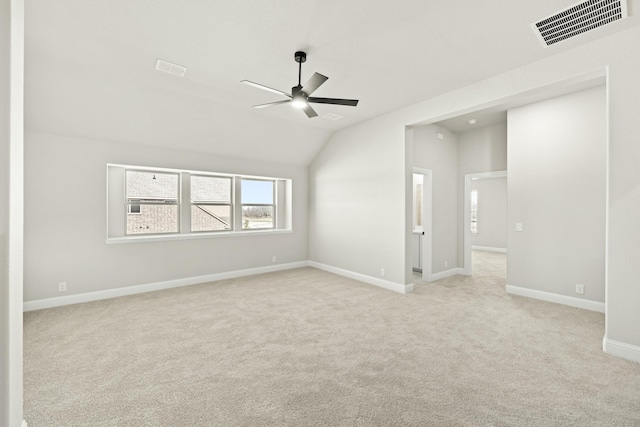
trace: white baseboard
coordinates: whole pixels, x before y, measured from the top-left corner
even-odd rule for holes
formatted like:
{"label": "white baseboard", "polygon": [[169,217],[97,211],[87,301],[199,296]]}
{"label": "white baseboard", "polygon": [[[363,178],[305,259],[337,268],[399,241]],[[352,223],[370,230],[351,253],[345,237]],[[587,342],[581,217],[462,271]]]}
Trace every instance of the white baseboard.
{"label": "white baseboard", "polygon": [[552,293],[526,288],[510,285],[507,284],[505,288],[507,293],[514,295],[526,297],[560,304],[588,310],[605,313],[605,304],[601,302],[573,297]]}
{"label": "white baseboard", "polygon": [[23,311],[30,311],[93,301],[160,290],[210,282],[252,275],[279,271],[309,266],[308,261],[301,261],[292,263],[275,265],[213,274],[192,277],[139,285],[104,290],[58,297],[23,302]]}
{"label": "white baseboard", "polygon": [[507,249],[506,248],[492,247],[480,246],[472,245],[472,250],[486,251],[490,252],[507,253]]}
{"label": "white baseboard", "polygon": [[430,279],[431,282],[434,281],[449,277],[455,275],[462,275],[466,274],[464,268],[454,268],[452,269],[451,269],[436,273],[432,273]]}
{"label": "white baseboard", "polygon": [[640,363],[640,346],[637,346],[613,340],[610,339],[605,336],[603,339],[603,351],[614,356],[620,357],[631,361]]}
{"label": "white baseboard", "polygon": [[400,293],[405,294],[413,291],[413,284],[404,285],[366,275],[342,269],[313,261],[309,261],[309,266],[338,275],[356,280],[369,284]]}

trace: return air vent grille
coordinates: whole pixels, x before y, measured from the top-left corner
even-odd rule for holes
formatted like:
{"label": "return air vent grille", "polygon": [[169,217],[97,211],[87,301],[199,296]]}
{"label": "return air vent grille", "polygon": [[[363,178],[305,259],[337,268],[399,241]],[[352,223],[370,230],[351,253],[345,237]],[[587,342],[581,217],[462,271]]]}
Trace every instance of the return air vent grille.
{"label": "return air vent grille", "polygon": [[156,66],[156,70],[174,75],[180,77],[184,77],[184,76],[188,68],[175,64],[157,58]]}
{"label": "return air vent grille", "polygon": [[559,42],[613,22],[627,17],[627,7],[626,0],[588,0],[576,4],[565,9],[553,15],[531,24],[532,27],[542,43],[546,47]]}

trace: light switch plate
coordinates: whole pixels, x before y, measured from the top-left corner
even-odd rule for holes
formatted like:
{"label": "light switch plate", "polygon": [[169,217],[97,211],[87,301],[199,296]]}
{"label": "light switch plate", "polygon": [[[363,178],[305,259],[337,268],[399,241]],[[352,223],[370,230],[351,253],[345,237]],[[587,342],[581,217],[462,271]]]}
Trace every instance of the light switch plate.
{"label": "light switch plate", "polygon": [[522,232],[523,230],[523,224],[521,223],[516,223],[515,226],[515,231],[518,232]]}

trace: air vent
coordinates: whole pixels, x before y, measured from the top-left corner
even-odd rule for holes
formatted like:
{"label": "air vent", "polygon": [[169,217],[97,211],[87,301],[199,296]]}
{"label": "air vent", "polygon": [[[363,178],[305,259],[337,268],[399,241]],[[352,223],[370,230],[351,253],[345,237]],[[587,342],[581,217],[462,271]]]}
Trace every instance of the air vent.
{"label": "air vent", "polygon": [[164,72],[181,77],[185,75],[187,68],[179,65],[175,64],[159,59],[158,58],[155,66],[156,70]]}
{"label": "air vent", "polygon": [[328,113],[323,116],[324,118],[332,121],[336,121],[344,118],[344,117],[338,114],[329,112],[331,113]]}
{"label": "air vent", "polygon": [[565,9],[553,15],[531,24],[531,25],[542,44],[546,47],[616,21],[627,17],[627,5],[626,0],[588,0],[576,4]]}

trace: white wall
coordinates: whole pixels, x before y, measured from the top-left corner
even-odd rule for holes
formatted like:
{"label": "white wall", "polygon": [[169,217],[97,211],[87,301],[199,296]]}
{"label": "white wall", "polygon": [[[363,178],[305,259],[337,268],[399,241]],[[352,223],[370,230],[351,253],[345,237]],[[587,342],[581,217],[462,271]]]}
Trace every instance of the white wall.
{"label": "white wall", "polygon": [[[606,92],[604,86],[510,110],[508,114],[509,210],[509,242],[507,283],[511,285],[603,302],[605,298],[606,118]],[[585,284],[585,295],[576,295],[575,284]],[[523,223],[523,232],[515,232],[515,222]]]}
{"label": "white wall", "polygon": [[[460,208],[458,214],[460,230],[464,230],[464,178],[466,174],[498,171],[507,170],[507,127],[506,122],[476,129],[458,134],[459,155],[458,160],[458,176],[459,182],[458,189]],[[462,263],[464,259],[464,233],[460,232],[458,242],[458,256]]]}
{"label": "white wall", "polygon": [[478,206],[477,215],[478,233],[471,236],[471,242],[473,246],[503,249],[507,249],[507,178],[495,178],[491,179],[472,180],[471,188],[478,191]]}
{"label": "white wall", "polygon": [[[432,170],[432,273],[437,273],[458,267],[460,263],[458,257],[458,232],[457,213],[459,209],[457,193],[458,186],[457,175],[458,153],[458,144],[456,135],[442,127],[434,125],[418,126],[413,129],[413,166]],[[437,133],[444,135],[442,140],[437,138]]]}
{"label": "white wall", "polygon": [[310,166],[310,227],[309,232],[310,246],[309,251],[311,260],[320,263],[381,279],[380,269],[385,268],[385,280],[404,285],[405,277],[404,237],[405,221],[397,218],[398,207],[403,206],[402,219],[405,214],[405,179],[411,179],[404,174],[404,150],[398,150],[391,142],[404,139],[404,127],[388,127],[383,122],[356,126],[335,134]]}
{"label": "white wall", "polygon": [[[137,145],[66,137],[28,132],[25,141],[26,168],[25,173],[25,300],[30,301],[54,297],[185,278],[273,265],[271,257],[276,254],[279,264],[308,260],[308,224],[307,167],[243,160],[218,156]],[[106,244],[106,163],[282,177],[293,179],[293,233],[232,236],[184,240]],[[67,281],[67,293],[59,293],[57,287],[60,281]]]}
{"label": "white wall", "polygon": [[23,124],[23,97],[24,5],[22,0],[1,0],[0,5],[0,425],[18,427],[22,421],[22,377],[22,314],[21,310],[22,294],[22,242],[23,146],[22,134]]}
{"label": "white wall", "polygon": [[[640,43],[640,27],[634,27],[513,70],[354,126],[334,134],[313,163],[310,171],[311,193],[310,254],[330,264],[338,264],[345,269],[372,275],[383,261],[392,274],[388,279],[400,282],[403,276],[394,272],[407,269],[410,262],[411,215],[405,206],[410,206],[412,198],[411,178],[413,166],[409,160],[409,145],[405,139],[405,126],[420,123],[432,123],[472,111],[505,103],[537,92],[542,88],[558,88],[607,75],[609,102],[609,172],[607,268],[607,309],[606,340],[620,342],[633,350],[609,347],[608,351],[640,360],[640,312],[637,308],[640,292],[637,280],[640,275],[640,245],[640,225],[636,217],[640,209],[640,170],[637,166],[640,150],[637,138],[640,133],[640,81],[640,57],[632,54]],[[362,225],[358,219],[361,206],[380,207],[375,219]],[[404,239],[397,236],[404,231]]]}

